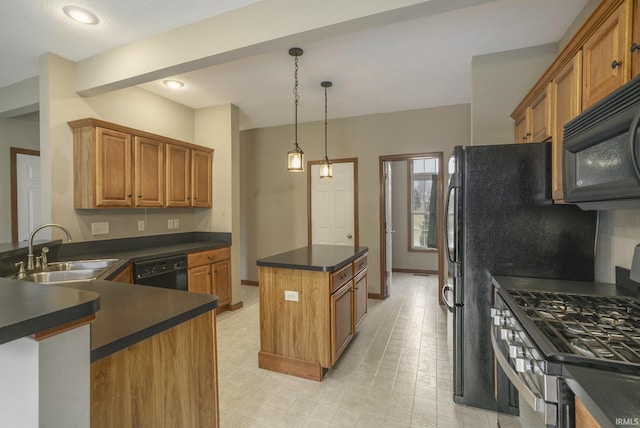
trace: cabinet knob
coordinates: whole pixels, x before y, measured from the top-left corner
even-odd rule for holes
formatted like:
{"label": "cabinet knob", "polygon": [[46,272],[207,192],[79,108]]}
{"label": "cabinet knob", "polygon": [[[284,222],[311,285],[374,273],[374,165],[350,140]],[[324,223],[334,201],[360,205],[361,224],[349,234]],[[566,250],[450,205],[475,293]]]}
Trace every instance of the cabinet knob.
{"label": "cabinet knob", "polygon": [[142,198],[142,195],[138,195],[138,198]]}
{"label": "cabinet knob", "polygon": [[614,60],[611,64],[611,68],[613,69],[617,68],[617,67],[622,65],[622,62],[620,61]]}
{"label": "cabinet knob", "polygon": [[638,43],[633,43],[630,48],[630,52],[632,53],[636,52],[635,51],[640,49],[640,45],[636,44]]}
{"label": "cabinet knob", "polygon": [[128,194],[128,196],[126,197],[131,198],[132,196],[132,194]]}

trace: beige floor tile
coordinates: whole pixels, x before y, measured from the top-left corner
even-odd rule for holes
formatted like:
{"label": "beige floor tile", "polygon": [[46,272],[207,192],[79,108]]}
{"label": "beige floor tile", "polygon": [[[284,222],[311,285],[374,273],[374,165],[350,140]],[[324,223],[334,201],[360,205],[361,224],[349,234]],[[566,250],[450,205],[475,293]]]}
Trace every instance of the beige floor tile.
{"label": "beige floor tile", "polygon": [[389,428],[432,427],[496,427],[493,413],[454,404],[452,399],[451,378],[451,350],[446,347],[446,310],[438,306],[436,277],[394,273],[392,295],[386,300],[369,300],[367,316],[353,340],[340,359],[320,383],[259,369],[256,364],[259,348],[259,320],[258,287],[242,285],[241,290],[244,307],[234,312],[226,312],[218,316],[218,358],[221,428],[264,427],[288,428],[343,427]]}

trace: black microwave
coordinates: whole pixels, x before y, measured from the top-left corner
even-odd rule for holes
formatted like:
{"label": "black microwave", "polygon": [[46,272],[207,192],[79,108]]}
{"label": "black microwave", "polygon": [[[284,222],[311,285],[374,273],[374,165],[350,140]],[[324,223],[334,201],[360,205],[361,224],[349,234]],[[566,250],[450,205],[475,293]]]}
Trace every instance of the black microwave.
{"label": "black microwave", "polygon": [[584,209],[621,209],[640,208],[640,139],[640,76],[638,76],[565,124],[563,136],[563,185],[565,202],[574,203]]}

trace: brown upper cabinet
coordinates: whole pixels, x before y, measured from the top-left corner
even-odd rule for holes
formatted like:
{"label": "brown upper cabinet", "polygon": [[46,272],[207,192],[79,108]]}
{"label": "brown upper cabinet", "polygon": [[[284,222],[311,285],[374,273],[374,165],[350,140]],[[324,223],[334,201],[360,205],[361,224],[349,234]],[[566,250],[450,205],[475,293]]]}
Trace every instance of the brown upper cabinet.
{"label": "brown upper cabinet", "polygon": [[583,94],[582,99],[583,109],[587,108],[628,81],[631,73],[630,52],[630,39],[632,8],[632,0],[625,0],[595,31],[583,44]]}
{"label": "brown upper cabinet", "polygon": [[563,202],[562,173],[562,134],[565,123],[625,83],[640,72],[640,50],[634,47],[634,40],[640,46],[640,0],[603,0],[512,113],[516,142],[547,141],[551,138],[552,144],[553,162],[552,177],[554,202]]}
{"label": "brown upper cabinet", "polygon": [[212,175],[212,150],[207,148],[94,119],[88,118],[67,123],[73,129],[74,143],[74,208],[148,207],[211,207]]}

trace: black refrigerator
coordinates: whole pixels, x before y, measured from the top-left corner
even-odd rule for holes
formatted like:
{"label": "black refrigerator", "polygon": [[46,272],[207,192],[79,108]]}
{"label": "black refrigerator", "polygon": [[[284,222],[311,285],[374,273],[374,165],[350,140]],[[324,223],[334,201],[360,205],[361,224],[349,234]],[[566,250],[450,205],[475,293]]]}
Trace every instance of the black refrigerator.
{"label": "black refrigerator", "polygon": [[494,376],[504,377],[502,384],[510,385],[501,370],[495,373],[493,352],[490,341],[492,294],[491,275],[504,275],[593,281],[594,272],[594,245],[596,230],[596,213],[582,210],[573,205],[553,204],[551,196],[551,143],[530,143],[486,146],[456,146],[449,164],[450,181],[447,195],[446,240],[449,274],[449,280],[443,291],[444,300],[453,316],[453,398],[456,403],[505,413],[518,414],[517,392],[511,387],[498,391],[497,401],[494,394]]}

